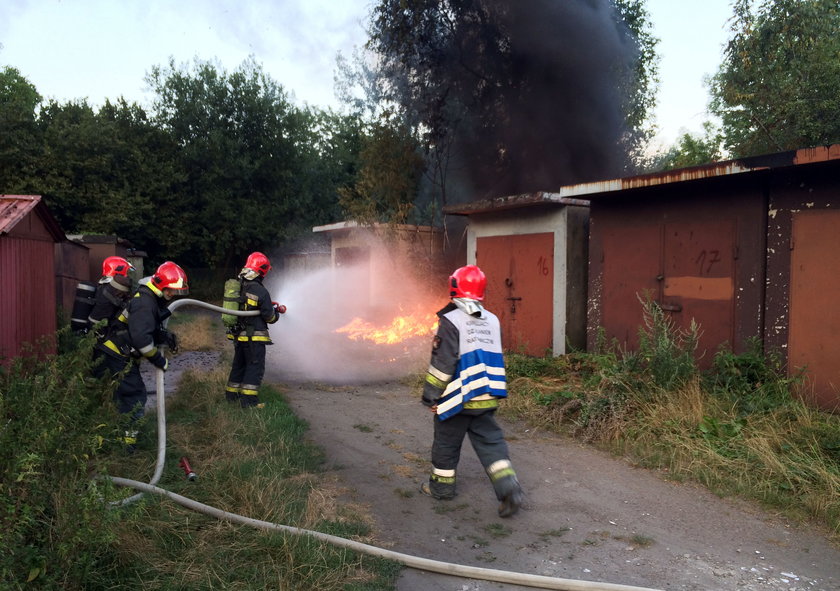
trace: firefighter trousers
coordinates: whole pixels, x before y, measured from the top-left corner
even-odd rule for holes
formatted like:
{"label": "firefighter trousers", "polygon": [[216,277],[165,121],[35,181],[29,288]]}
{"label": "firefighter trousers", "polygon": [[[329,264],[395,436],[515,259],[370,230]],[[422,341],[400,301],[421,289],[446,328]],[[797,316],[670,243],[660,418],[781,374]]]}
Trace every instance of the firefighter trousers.
{"label": "firefighter trousers", "polygon": [[[134,360],[95,350],[93,372],[97,378],[108,377],[119,380],[113,399],[118,411],[122,414],[129,415],[132,421],[140,419],[144,414],[145,405],[147,400],[147,390],[140,371],[139,364]],[[120,377],[121,372],[128,366],[127,372]]]}
{"label": "firefighter trousers", "polygon": [[439,498],[453,498],[456,493],[456,483],[455,474],[460,457],[461,449],[465,436],[469,436],[470,441],[494,488],[497,497],[500,501],[519,486],[509,458],[508,447],[502,430],[495,419],[495,409],[486,410],[465,410],[442,421],[434,417],[434,439],[432,447],[432,462],[433,468],[429,484],[432,494]]}
{"label": "firefighter trousers", "polygon": [[266,344],[261,342],[247,341],[235,341],[234,346],[234,356],[231,369],[226,387],[226,395],[229,400],[238,399],[242,407],[256,406],[259,402],[258,391],[264,376],[265,370]]}

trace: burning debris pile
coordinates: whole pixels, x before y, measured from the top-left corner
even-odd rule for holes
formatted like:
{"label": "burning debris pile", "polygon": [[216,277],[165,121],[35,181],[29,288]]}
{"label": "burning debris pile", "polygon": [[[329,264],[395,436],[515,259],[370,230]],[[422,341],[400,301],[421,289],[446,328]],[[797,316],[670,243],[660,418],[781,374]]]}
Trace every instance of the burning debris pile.
{"label": "burning debris pile", "polygon": [[379,345],[386,345],[401,344],[418,337],[424,337],[432,335],[437,327],[438,322],[435,313],[417,314],[395,316],[390,322],[382,324],[375,324],[358,317],[353,318],[350,322],[339,328],[334,332],[347,334],[348,338],[355,341],[367,340]]}
{"label": "burning debris pile", "polygon": [[413,364],[423,353],[428,354],[431,337],[437,329],[437,316],[433,313],[418,312],[413,314],[400,314],[380,323],[366,320],[360,317],[354,317],[350,322],[336,329],[334,333],[346,335],[347,339],[359,344],[354,347],[363,346],[370,360],[379,358],[379,363],[391,363],[396,364],[402,362]]}

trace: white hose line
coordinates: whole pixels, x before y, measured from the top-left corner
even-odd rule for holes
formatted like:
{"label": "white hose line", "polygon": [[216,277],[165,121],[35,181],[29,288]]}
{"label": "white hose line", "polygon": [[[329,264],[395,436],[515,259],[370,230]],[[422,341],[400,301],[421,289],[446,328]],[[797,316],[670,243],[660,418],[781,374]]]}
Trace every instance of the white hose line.
{"label": "white hose line", "polygon": [[[151,485],[156,485],[159,481],[163,473],[165,463],[166,447],[166,424],[165,407],[164,384],[164,370],[155,369],[157,399],[156,403],[157,413],[158,439],[158,453],[155,471],[149,483]],[[141,492],[124,499],[110,502],[110,506],[124,506],[134,502],[142,498],[143,493]]]}
{"label": "white hose line", "polygon": [[346,548],[358,552],[398,562],[411,568],[448,575],[546,589],[569,591],[660,591],[651,588],[559,578],[468,566],[427,559],[384,549],[324,533],[294,527],[246,517],[216,508],[153,485],[118,477],[108,477],[117,485],[167,497],[178,504],[190,509],[219,519],[267,530],[276,530],[298,535],[307,535],[324,542]]}
{"label": "white hose line", "polygon": [[[268,530],[278,530],[297,535],[308,535],[322,541],[358,552],[394,561],[416,569],[448,575],[546,589],[569,591],[660,591],[655,589],[615,584],[572,580],[461,565],[417,557],[384,549],[324,533],[254,519],[221,510],[156,486],[161,477],[165,461],[166,434],[164,382],[164,371],[156,369],[156,380],[158,427],[158,456],[155,472],[149,484],[120,477],[107,476],[116,485],[135,489],[141,492],[120,501],[114,501],[111,505],[126,505],[139,499],[146,493],[162,495],[185,507],[220,519]],[[197,300],[184,299],[174,301],[169,307],[171,312],[183,305],[195,305],[219,312],[242,316],[258,315],[259,311],[241,312],[220,307]]]}
{"label": "white hose line", "polygon": [[198,300],[192,299],[177,299],[168,305],[168,309],[173,312],[178,308],[184,305],[193,305],[226,314],[238,316],[256,316],[260,314],[260,310],[254,310],[242,311],[229,309]]}
{"label": "white hose line", "polygon": [[[165,464],[166,448],[166,427],[165,404],[164,371],[156,367],[155,371],[156,383],[156,401],[158,436],[158,453],[155,471],[149,483],[151,485],[156,485],[162,476]],[[171,312],[184,305],[194,305],[207,308],[218,312],[227,313],[238,316],[254,316],[259,314],[259,310],[244,311],[231,310],[194,299],[180,299],[172,302],[168,307]],[[142,498],[144,493],[140,492],[124,499],[110,502],[109,506],[124,506],[132,503]],[[164,327],[167,323],[168,318],[164,322]]]}

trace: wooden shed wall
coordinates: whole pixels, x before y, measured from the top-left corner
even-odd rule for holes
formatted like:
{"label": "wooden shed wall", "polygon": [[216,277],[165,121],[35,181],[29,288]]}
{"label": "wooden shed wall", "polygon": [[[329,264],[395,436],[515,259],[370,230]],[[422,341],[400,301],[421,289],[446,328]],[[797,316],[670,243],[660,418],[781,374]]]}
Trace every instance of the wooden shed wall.
{"label": "wooden shed wall", "polygon": [[74,305],[77,285],[81,282],[90,282],[89,273],[89,250],[84,246],[71,241],[56,243],[55,251],[56,298],[64,316],[69,319]]}

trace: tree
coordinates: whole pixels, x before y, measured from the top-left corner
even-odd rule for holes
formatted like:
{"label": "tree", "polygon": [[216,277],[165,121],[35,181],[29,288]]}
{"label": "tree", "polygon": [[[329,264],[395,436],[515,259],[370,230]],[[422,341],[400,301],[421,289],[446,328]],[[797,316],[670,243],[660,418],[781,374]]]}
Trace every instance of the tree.
{"label": "tree", "polygon": [[659,57],[656,51],[656,46],[659,41],[651,32],[650,16],[646,9],[644,0],[614,0],[618,25],[626,27],[636,47],[636,54],[632,70],[626,73],[621,94],[623,98],[622,111],[626,116],[625,135],[622,143],[628,156],[628,172],[637,172],[642,168],[646,160],[645,152],[655,132],[653,113],[656,106],[656,95],[659,85]]}
{"label": "tree", "polygon": [[721,160],[723,156],[721,150],[722,137],[719,129],[715,127],[712,123],[707,121],[703,125],[704,134],[697,134],[685,133],[680,136],[675,144],[652,165],[653,170],[666,170],[703,165]]}
{"label": "tree", "polygon": [[362,138],[364,134],[364,124],[359,116],[353,114],[347,115],[338,114],[330,110],[325,111],[309,109],[309,139],[303,147],[304,169],[308,173],[301,178],[305,184],[303,191],[312,197],[308,209],[312,223],[338,220],[342,218],[343,212],[339,202],[341,191],[353,185],[357,177],[360,165],[359,154],[362,148]]}
{"label": "tree", "polygon": [[[632,32],[648,30],[641,0],[622,0],[620,12],[610,0],[538,1],[515,3],[497,0],[381,0],[373,7],[367,47],[377,58],[377,90],[419,137],[430,161],[443,158],[439,181],[462,186],[463,197],[490,196],[537,190],[552,190],[562,185],[621,173],[627,161],[627,151],[645,137],[645,133],[631,133],[630,125],[640,126],[646,120],[655,73],[651,50],[656,41],[649,34],[642,40]],[[649,60],[650,67],[639,69],[639,60]],[[633,29],[627,27],[623,17],[632,18]],[[640,79],[639,71],[650,75]]]}
{"label": "tree", "polygon": [[724,61],[711,81],[711,112],[721,118],[725,147],[735,158],[831,143],[840,141],[840,37],[840,4],[835,0],[763,0],[753,12],[751,0],[735,0],[733,5],[732,36],[726,47]]}
{"label": "tree", "polygon": [[171,220],[169,252],[187,261],[228,267],[254,249],[269,249],[309,228],[330,207],[313,208],[311,177],[312,113],[293,108],[282,87],[266,76],[259,65],[250,58],[234,72],[228,73],[209,62],[195,61],[192,70],[169,63],[169,67],[155,67],[146,79],[157,95],[155,103],[156,121],[172,135],[179,148],[179,158],[186,175],[176,197],[180,207],[178,217]]}
{"label": "tree", "polygon": [[63,227],[69,232],[114,234],[130,240],[148,250],[157,251],[165,241],[159,221],[168,210],[171,190],[180,173],[175,166],[174,152],[175,146],[165,134],[153,126],[142,108],[121,98],[115,103],[108,102],[97,112],[84,101],[50,102],[41,109],[38,122],[44,141],[43,151],[39,160],[36,186]]}
{"label": "tree", "polygon": [[41,151],[41,139],[37,125],[36,110],[42,99],[35,88],[17,69],[6,66],[0,72],[0,194],[21,193],[33,192],[33,181],[38,158]]}
{"label": "tree", "polygon": [[407,222],[413,208],[419,182],[424,166],[416,141],[407,127],[399,122],[384,121],[373,125],[368,135],[363,138],[359,156],[360,170],[354,186],[340,189],[340,204],[349,217],[364,224],[372,224],[382,222],[398,224]]}

